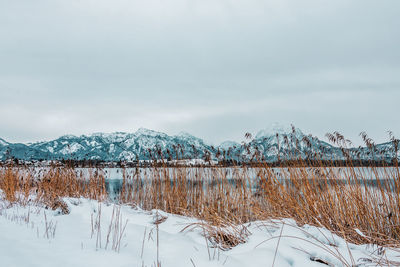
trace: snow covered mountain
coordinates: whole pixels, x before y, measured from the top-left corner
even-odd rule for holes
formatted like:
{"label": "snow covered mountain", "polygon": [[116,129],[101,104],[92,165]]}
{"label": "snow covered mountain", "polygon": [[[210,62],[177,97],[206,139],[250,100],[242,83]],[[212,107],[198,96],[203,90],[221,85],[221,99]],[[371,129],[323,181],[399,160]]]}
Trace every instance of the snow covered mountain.
{"label": "snow covered mountain", "polygon": [[[19,159],[29,160],[30,159],[47,159],[51,160],[68,159],[74,159],[78,160],[91,159],[106,161],[132,160],[157,158],[161,157],[156,150],[162,150],[164,158],[190,158],[198,152],[200,157],[204,156],[202,152],[211,149],[202,140],[188,134],[183,134],[172,136],[163,133],[141,128],[136,133],[124,133],[118,132],[109,134],[103,133],[97,133],[90,135],[75,136],[67,135],[61,137],[55,140],[44,142],[40,142],[27,145],[19,144],[12,144],[6,145],[9,149],[9,155]],[[24,146],[24,149],[20,149],[14,150],[19,147]]]}
{"label": "snow covered mountain", "polygon": [[[325,159],[340,159],[344,158],[342,151],[338,148],[316,138],[304,134],[300,129],[274,125],[261,131],[254,138],[248,134],[246,141],[241,143],[226,141],[215,147],[206,143],[201,139],[187,133],[182,133],[172,136],[163,133],[142,128],[134,133],[99,133],[78,136],[66,135],[54,140],[29,144],[12,144],[0,138],[0,160],[14,158],[24,160],[54,160],[69,159],[82,160],[121,161],[146,160],[155,158],[168,160],[179,159],[202,159],[202,158],[235,160],[239,161],[248,160],[254,157],[270,161],[282,160],[297,157],[307,158],[317,155],[323,155]],[[377,146],[377,150],[389,150],[385,155],[389,158],[393,156],[391,142]],[[367,147],[359,150],[363,159],[372,159],[373,155]]]}
{"label": "snow covered mountain", "polygon": [[238,160],[238,161],[256,157],[256,158],[269,161],[284,160],[302,157],[303,159],[310,158],[315,158],[316,155],[324,155],[324,159],[343,159],[343,154],[340,149],[309,135],[304,134],[299,128],[286,127],[278,124],[275,124],[258,132],[254,138],[247,136],[249,140],[240,146],[234,146],[230,148],[232,159]]}

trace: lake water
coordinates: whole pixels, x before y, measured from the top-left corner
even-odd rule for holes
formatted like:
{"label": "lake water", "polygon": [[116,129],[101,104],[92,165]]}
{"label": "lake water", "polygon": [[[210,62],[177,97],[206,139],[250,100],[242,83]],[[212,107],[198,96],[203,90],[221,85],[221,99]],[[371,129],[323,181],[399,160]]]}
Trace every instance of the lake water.
{"label": "lake water", "polygon": [[[231,185],[242,184],[244,180],[246,185],[252,188],[252,191],[259,189],[255,182],[262,177],[267,177],[266,172],[275,177],[281,184],[290,185],[292,177],[301,177],[301,179],[307,179],[315,185],[318,185],[319,190],[325,190],[331,185],[360,185],[370,187],[377,187],[383,184],[387,186],[386,190],[393,191],[394,181],[400,177],[398,169],[392,167],[382,168],[384,167],[371,168],[367,167],[359,168],[275,168],[268,169],[258,168],[188,168],[179,169],[173,168],[160,168],[156,170],[147,168],[128,169],[110,168],[103,170],[106,178],[106,186],[110,196],[114,198],[119,195],[122,189],[124,178],[127,183],[135,182],[144,186],[152,179],[157,179],[160,177],[171,177],[171,181],[174,177],[185,176],[189,187],[197,186],[201,186],[205,189],[216,186],[222,182],[222,181]],[[80,169],[84,172],[88,170]]]}

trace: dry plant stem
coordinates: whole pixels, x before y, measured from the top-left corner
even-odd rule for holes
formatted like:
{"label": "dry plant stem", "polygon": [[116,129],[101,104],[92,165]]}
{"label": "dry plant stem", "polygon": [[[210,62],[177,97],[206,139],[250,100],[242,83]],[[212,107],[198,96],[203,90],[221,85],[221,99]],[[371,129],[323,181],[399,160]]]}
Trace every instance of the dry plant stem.
{"label": "dry plant stem", "polygon": [[144,231],[143,239],[141,253],[141,259],[143,259],[144,248],[145,240],[146,233],[147,229],[147,226]]}
{"label": "dry plant stem", "polygon": [[209,246],[207,238],[205,231],[205,229],[203,226],[203,233],[205,240],[207,248],[208,255],[210,262],[211,260],[211,258]]}
{"label": "dry plant stem", "polygon": [[98,249],[102,247],[101,242],[101,205],[100,202],[98,205],[97,216],[96,224],[95,225],[97,237],[96,235],[96,249]]}
{"label": "dry plant stem", "polygon": [[156,219],[155,223],[156,227],[156,238],[157,254],[157,267],[161,267],[161,264],[159,256],[159,223],[160,225],[159,213],[157,209],[156,215]]}
{"label": "dry plant stem", "polygon": [[[175,214],[195,217],[207,224],[221,228],[231,225],[240,225],[251,221],[281,218],[292,218],[300,225],[308,224],[323,227],[353,243],[360,244],[370,243],[400,247],[400,174],[398,163],[391,167],[355,167],[355,161],[343,161],[341,167],[336,167],[334,159],[328,159],[323,155],[311,155],[309,159],[300,158],[295,150],[288,150],[298,144],[289,136],[277,148],[281,161],[284,157],[289,159],[285,167],[274,168],[255,154],[252,166],[234,166],[227,168],[206,165],[193,167],[182,166],[172,167],[158,164],[145,168],[135,168],[133,172],[123,169],[123,181],[118,201],[123,204],[127,204],[147,210],[158,209]],[[53,209],[62,208],[61,201],[63,197],[83,197],[103,201],[109,198],[106,189],[104,170],[92,169],[85,175],[81,172],[70,167],[54,167],[37,173],[33,168],[15,166],[0,168],[0,188],[5,198],[11,205],[17,203],[25,206],[31,200]],[[101,248],[100,227],[101,206],[96,216],[92,218],[91,237],[96,233],[96,245]],[[109,233],[106,246],[114,239],[118,250],[123,228],[122,219],[114,217],[113,221],[118,220],[118,234]],[[336,133],[332,135],[332,141],[344,146],[348,143],[340,134]],[[221,232],[215,231],[213,236],[222,243],[234,245],[239,243],[225,241]],[[365,137],[368,148],[375,157],[381,157],[375,150],[371,141]],[[176,152],[177,156],[184,155],[182,146]],[[343,147],[344,155],[354,153]],[[154,153],[159,155],[162,160],[166,155]],[[241,240],[239,231],[236,239]],[[289,156],[285,155],[285,151],[290,151]],[[358,234],[355,229],[359,230],[363,235]],[[35,199],[30,199],[33,194]]]}
{"label": "dry plant stem", "polygon": [[277,245],[275,251],[273,260],[272,267],[274,267],[277,254],[280,242],[282,235],[283,229],[285,224],[283,222],[279,236]]}

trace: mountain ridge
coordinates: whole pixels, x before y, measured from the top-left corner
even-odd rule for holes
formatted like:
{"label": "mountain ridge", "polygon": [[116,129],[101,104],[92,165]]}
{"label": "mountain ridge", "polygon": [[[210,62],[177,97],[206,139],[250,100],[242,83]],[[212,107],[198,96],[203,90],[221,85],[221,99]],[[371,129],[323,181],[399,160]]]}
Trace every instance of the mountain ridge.
{"label": "mountain ridge", "polygon": [[[216,146],[212,146],[200,138],[185,132],[181,132],[176,135],[172,135],[140,127],[135,133],[119,132],[105,133],[101,132],[85,135],[65,135],[53,140],[26,144],[18,143],[10,143],[0,138],[0,160],[6,160],[12,158],[28,161],[33,160],[61,160],[65,159],[84,160],[117,161],[124,161],[147,160],[161,157],[168,160],[183,159],[205,159],[245,161],[258,154],[259,159],[270,161],[287,160],[294,156],[304,158],[319,154],[328,159],[345,159],[344,155],[341,149],[310,135],[306,135],[298,128],[282,126],[275,124],[258,132],[253,139],[248,134],[245,142],[239,143],[232,141],[225,141]],[[374,159],[367,148],[361,148],[362,159]],[[377,150],[390,150],[391,142],[377,145]],[[393,152],[385,152],[385,158],[393,156]]]}

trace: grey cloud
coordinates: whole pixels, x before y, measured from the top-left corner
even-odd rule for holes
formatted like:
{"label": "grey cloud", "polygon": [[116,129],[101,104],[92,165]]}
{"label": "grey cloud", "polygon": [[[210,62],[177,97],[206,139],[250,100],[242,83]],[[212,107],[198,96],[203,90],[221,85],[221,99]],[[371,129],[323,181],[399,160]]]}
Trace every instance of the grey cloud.
{"label": "grey cloud", "polygon": [[343,0],[331,1],[250,0],[246,1],[184,0],[161,1],[157,0],[81,0],[63,1],[59,0],[17,1],[0,0],[0,91],[2,102],[0,109],[0,136],[11,141],[32,141],[52,138],[65,133],[79,134],[100,131],[133,131],[142,126],[173,133],[185,130],[216,143],[225,139],[240,139],[245,131],[257,131],[272,122],[293,123],[309,132],[321,135],[328,131],[341,130],[355,139],[359,131],[366,130],[383,142],[389,128],[400,136],[397,101],[400,89],[400,39],[398,32],[400,2],[395,0],[381,1],[364,0],[348,1]]}

